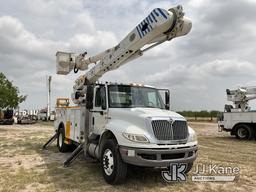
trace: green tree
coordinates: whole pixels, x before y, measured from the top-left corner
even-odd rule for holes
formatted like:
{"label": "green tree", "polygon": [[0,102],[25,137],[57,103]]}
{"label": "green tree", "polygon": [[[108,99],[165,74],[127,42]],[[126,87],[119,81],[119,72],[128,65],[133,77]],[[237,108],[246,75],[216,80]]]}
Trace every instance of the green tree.
{"label": "green tree", "polygon": [[20,103],[26,100],[26,96],[20,95],[19,96],[19,91],[17,87],[13,85],[11,81],[8,80],[2,72],[0,72],[0,109],[13,108],[17,108]]}
{"label": "green tree", "polygon": [[210,112],[211,116],[213,117],[217,117],[217,115],[219,112],[220,111],[213,110],[211,111]]}

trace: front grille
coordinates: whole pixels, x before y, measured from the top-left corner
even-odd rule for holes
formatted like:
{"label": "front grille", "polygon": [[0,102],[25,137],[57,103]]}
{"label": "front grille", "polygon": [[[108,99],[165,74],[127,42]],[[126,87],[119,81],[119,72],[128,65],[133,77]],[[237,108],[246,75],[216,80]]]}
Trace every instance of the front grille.
{"label": "front grille", "polygon": [[188,129],[187,122],[185,121],[178,121],[171,122],[167,120],[153,120],[152,123],[153,133],[154,131],[155,137],[159,140],[183,140],[187,138],[188,134]]}
{"label": "front grille", "polygon": [[173,130],[173,139],[175,140],[179,140],[186,139],[188,135],[188,129],[187,122],[185,121],[175,121],[172,126]]}
{"label": "front grille", "polygon": [[174,159],[178,159],[183,158],[185,157],[185,153],[178,153],[176,154],[162,154],[161,157],[162,160]]}
{"label": "front grille", "polygon": [[151,160],[157,160],[157,158],[156,154],[139,154],[137,155],[144,159]]}

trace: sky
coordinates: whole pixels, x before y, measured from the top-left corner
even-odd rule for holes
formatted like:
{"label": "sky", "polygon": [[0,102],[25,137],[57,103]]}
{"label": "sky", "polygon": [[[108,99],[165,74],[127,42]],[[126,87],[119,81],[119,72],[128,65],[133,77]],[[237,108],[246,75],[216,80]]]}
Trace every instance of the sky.
{"label": "sky", "polygon": [[241,86],[256,85],[256,0],[235,0],[229,1],[213,0],[124,0],[23,0],[0,0],[0,69],[19,89],[21,94],[28,95],[27,100],[19,106],[24,109],[40,109],[45,107],[47,102],[46,75],[52,75],[52,106],[54,106],[56,97],[70,97],[74,80],[79,76],[72,73],[66,76],[56,75],[55,55],[57,51],[64,51],[81,53],[85,51],[92,55],[114,46],[120,41],[155,8],[161,8],[168,9],[179,4],[183,6],[185,15],[191,19],[193,24],[191,32],[186,36],[173,39],[145,53],[144,56],[104,75],[99,81],[107,81],[128,83],[132,82],[148,84],[161,88],[169,88],[171,92],[171,109],[176,110],[222,110],[226,101],[226,89]]}

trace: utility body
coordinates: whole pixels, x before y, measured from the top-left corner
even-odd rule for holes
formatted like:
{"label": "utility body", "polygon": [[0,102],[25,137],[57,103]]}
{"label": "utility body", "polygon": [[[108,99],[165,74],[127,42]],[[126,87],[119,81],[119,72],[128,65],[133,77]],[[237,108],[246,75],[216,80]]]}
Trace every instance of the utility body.
{"label": "utility body", "polygon": [[[192,168],[193,163],[197,156],[197,140],[195,132],[189,127],[185,118],[174,112],[170,111],[170,94],[168,89],[160,89],[150,86],[138,84],[105,83],[101,83],[97,80],[105,73],[115,69],[143,55],[144,52],[164,42],[180,36],[186,35],[190,30],[192,25],[190,20],[185,17],[181,5],[168,10],[156,8],[141,22],[117,45],[94,56],[88,57],[86,52],[82,54],[78,54],[62,52],[57,52],[57,73],[67,75],[70,71],[87,70],[87,72],[76,80],[73,87],[72,100],[75,106],[70,106],[70,101],[66,98],[61,98],[57,100],[56,106],[55,135],[45,144],[44,148],[55,139],[57,139],[57,146],[61,152],[67,152],[70,146],[75,144],[77,147],[70,157],[64,164],[67,165],[83,151],[85,157],[90,157],[100,161],[103,175],[106,181],[111,184],[117,184],[123,182],[126,176],[128,164],[146,167],[169,167],[171,163],[188,163],[187,172]],[[96,64],[89,69],[87,65]]]}
{"label": "utility body", "polygon": [[218,117],[218,123],[219,131],[226,131],[231,133],[231,135],[235,135],[238,139],[251,139],[256,138],[256,111],[251,109],[248,102],[252,100],[256,99],[256,87],[252,86],[248,87],[240,87],[237,89],[232,90],[228,89],[226,91],[227,96],[227,100],[233,102],[233,105],[225,105],[224,112],[219,114]]}

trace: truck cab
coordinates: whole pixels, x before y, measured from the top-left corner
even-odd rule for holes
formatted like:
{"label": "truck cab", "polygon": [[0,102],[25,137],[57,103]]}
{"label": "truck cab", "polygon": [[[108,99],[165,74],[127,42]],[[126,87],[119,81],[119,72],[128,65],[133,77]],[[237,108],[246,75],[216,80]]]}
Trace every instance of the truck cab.
{"label": "truck cab", "polygon": [[[69,145],[76,144],[86,143],[84,146],[86,154],[101,161],[103,175],[106,181],[112,184],[121,182],[124,180],[127,170],[127,164],[146,167],[157,167],[159,168],[168,167],[173,163],[187,163],[187,173],[192,167],[193,163],[197,156],[197,140],[195,132],[189,127],[185,118],[177,113],[170,111],[170,98],[169,90],[165,89],[158,89],[154,87],[137,84],[127,84],[106,83],[87,86],[87,94],[85,104],[78,107],[62,106],[56,108],[56,115],[55,127],[58,134],[57,140],[58,146],[61,152],[67,151]],[[87,133],[86,123],[88,126],[88,133]]]}

